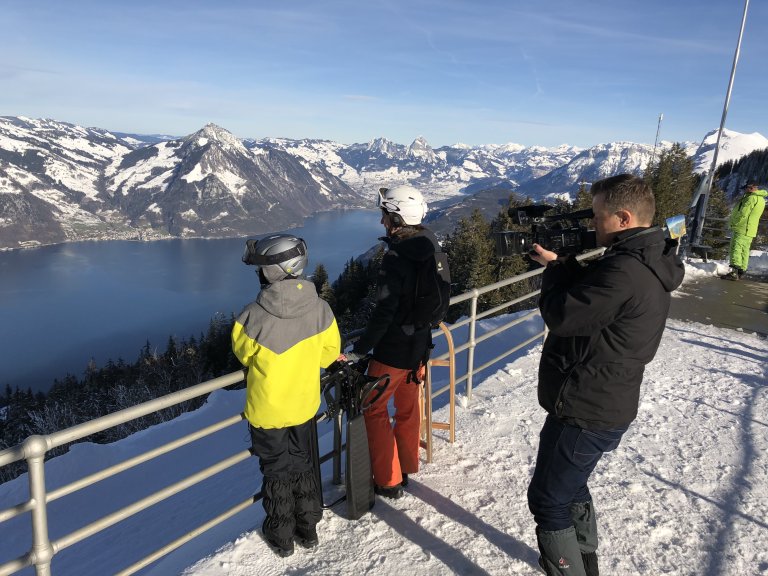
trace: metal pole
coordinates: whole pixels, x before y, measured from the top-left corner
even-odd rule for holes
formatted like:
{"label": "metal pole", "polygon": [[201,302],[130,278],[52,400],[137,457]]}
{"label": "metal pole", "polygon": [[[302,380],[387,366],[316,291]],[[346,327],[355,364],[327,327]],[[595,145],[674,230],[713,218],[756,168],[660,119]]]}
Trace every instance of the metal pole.
{"label": "metal pole", "polygon": [[696,215],[694,221],[694,230],[691,241],[694,246],[700,244],[707,206],[713,180],[717,164],[720,143],[727,115],[737,65],[740,53],[741,44],[746,22],[749,0],[745,0],[742,20],[737,44],[733,60],[731,72],[721,119],[711,165],[701,195],[697,204]]}
{"label": "metal pole", "polygon": [[49,539],[48,529],[44,458],[48,448],[44,437],[35,435],[28,438],[24,443],[24,449],[27,454],[29,487],[31,500],[35,503],[32,510],[33,542],[31,555],[37,576],[51,576],[51,560],[54,554],[54,550]]}
{"label": "metal pole", "polygon": [[466,397],[468,404],[472,398],[474,362],[474,355],[476,344],[476,332],[477,308],[479,293],[477,289],[474,289],[471,301],[470,313],[469,338],[469,345],[467,361],[467,374]]}
{"label": "metal pole", "polygon": [[657,129],[654,146],[651,159],[649,163],[648,169],[649,173],[653,168],[653,164],[655,159],[655,155],[657,148],[659,139],[660,127],[661,123],[663,119],[663,113],[661,113],[658,118]]}
{"label": "metal pole", "polygon": [[342,413],[339,411],[333,421],[333,476],[332,480],[333,484],[338,486],[342,484],[341,460],[342,452]]}

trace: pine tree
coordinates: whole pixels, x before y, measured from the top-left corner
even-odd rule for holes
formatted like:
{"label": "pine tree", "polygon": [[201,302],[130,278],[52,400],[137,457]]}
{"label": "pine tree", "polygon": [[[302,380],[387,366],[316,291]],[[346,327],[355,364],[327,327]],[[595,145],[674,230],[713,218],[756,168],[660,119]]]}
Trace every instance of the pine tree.
{"label": "pine tree", "polygon": [[581,210],[588,209],[592,208],[592,196],[587,187],[586,182],[582,181],[579,185],[579,189],[577,195],[573,208],[576,211]]}
{"label": "pine tree", "polygon": [[[709,255],[710,258],[718,259],[722,259],[727,257],[729,243],[727,235],[727,222],[719,222],[714,226],[707,225],[703,231],[702,236],[702,244],[712,247],[712,251]],[[723,219],[727,218],[729,214],[729,208],[725,193],[719,186],[713,184],[708,202],[706,219],[713,219],[711,218]]]}
{"label": "pine tree", "polygon": [[661,152],[658,163],[652,167],[650,172],[645,178],[652,188],[655,196],[656,204],[656,214],[653,224],[663,226],[667,218],[681,214],[686,214],[697,183],[697,179],[693,171],[693,162],[681,144],[675,143],[672,147]]}
{"label": "pine tree", "polygon": [[349,315],[353,316],[361,301],[368,292],[369,278],[369,268],[365,266],[358,260],[350,259],[346,264],[344,270],[337,280],[333,284],[333,288],[336,298],[336,306],[333,311],[337,317],[342,316]]}
{"label": "pine tree", "polygon": [[5,389],[5,393],[0,402],[0,406],[7,406],[10,404],[13,392],[11,387],[10,384],[6,384]]}
{"label": "pine tree", "polygon": [[319,297],[327,302],[330,306],[332,310],[336,308],[336,300],[335,293],[331,285],[326,281],[321,287],[319,293]]}
{"label": "pine tree", "polygon": [[328,283],[328,274],[326,268],[322,264],[318,264],[315,268],[313,274],[311,275],[311,279],[315,286],[319,295],[322,291],[324,285]]}
{"label": "pine tree", "polygon": [[552,214],[565,214],[573,211],[573,205],[571,201],[567,198],[559,196],[554,199]]}
{"label": "pine tree", "polygon": [[[447,253],[451,268],[451,279],[456,293],[462,293],[494,282],[496,273],[494,244],[491,235],[491,227],[479,210],[475,209],[471,215],[460,220],[453,233],[447,237],[443,250]],[[454,319],[458,314],[469,312],[469,305],[465,303],[462,310],[450,310],[449,320]],[[480,303],[487,306],[487,297],[481,297]]]}
{"label": "pine tree", "polygon": [[167,343],[166,350],[164,354],[164,358],[170,362],[174,362],[178,356],[178,351],[176,341],[174,337],[170,335]]}

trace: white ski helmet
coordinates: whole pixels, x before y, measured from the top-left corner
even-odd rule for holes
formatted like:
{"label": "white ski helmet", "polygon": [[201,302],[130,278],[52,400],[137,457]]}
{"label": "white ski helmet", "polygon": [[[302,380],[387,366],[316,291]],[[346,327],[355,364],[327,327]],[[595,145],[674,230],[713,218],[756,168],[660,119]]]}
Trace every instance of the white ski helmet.
{"label": "white ski helmet", "polygon": [[308,263],[307,247],[304,240],[295,236],[286,234],[275,234],[256,240],[252,239],[246,240],[246,247],[242,259],[247,264],[257,266],[270,283],[276,282],[290,276],[297,276],[301,275]]}
{"label": "white ski helmet", "polygon": [[417,225],[421,223],[428,209],[421,193],[415,188],[409,185],[400,185],[390,189],[384,188],[379,189],[378,207],[384,210],[389,214],[395,217],[395,223],[402,225],[397,221],[397,217],[406,225]]}

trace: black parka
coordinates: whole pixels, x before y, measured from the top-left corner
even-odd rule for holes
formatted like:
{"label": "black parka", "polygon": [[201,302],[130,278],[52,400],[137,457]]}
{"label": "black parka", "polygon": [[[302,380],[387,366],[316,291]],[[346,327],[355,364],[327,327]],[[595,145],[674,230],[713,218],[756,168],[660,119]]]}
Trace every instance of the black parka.
{"label": "black parka", "polygon": [[621,233],[603,256],[583,266],[572,256],[550,262],[544,272],[539,307],[549,332],[543,347],[539,372],[538,396],[540,405],[550,413],[571,424],[594,430],[620,428],[629,425],[637,415],[641,383],[645,365],[652,360],[658,348],[669,311],[670,293],[681,284],[685,268],[675,251],[677,242],[666,239],[661,228],[634,228]]}
{"label": "black parka", "polygon": [[401,228],[391,237],[382,239],[389,247],[383,257],[377,281],[377,291],[375,307],[364,333],[352,348],[356,353],[365,354],[373,349],[373,359],[392,367],[404,369],[416,369],[424,357],[431,340],[431,328],[415,330],[412,324],[417,267],[433,257],[440,244],[432,232],[422,226]]}

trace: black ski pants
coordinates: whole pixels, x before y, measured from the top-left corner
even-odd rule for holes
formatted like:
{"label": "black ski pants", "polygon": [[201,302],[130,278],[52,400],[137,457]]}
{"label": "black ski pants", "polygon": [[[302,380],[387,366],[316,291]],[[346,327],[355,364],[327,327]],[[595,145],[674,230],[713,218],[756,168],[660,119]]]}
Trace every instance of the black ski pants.
{"label": "black ski pants", "polygon": [[282,547],[292,546],[294,534],[297,529],[305,533],[313,531],[322,516],[320,493],[313,467],[311,441],[314,418],[302,424],[285,428],[267,429],[249,426],[253,452],[259,459],[260,469],[263,475],[262,494],[262,502],[266,515],[263,528],[265,535]]}

